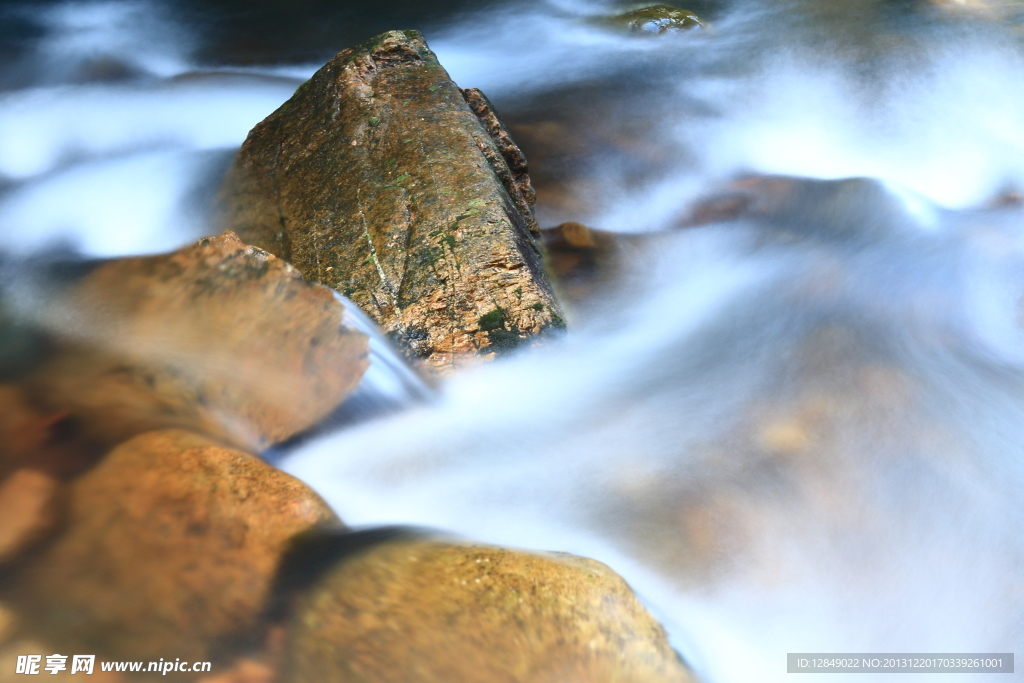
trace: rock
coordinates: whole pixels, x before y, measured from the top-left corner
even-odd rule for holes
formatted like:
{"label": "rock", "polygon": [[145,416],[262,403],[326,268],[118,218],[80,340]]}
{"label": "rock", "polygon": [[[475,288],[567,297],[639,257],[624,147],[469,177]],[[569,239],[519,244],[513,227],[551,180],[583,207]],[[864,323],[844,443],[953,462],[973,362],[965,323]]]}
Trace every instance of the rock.
{"label": "rock", "polygon": [[249,450],[261,450],[313,426],[331,412],[356,387],[367,366],[367,336],[348,325],[342,305],[330,290],[303,280],[300,273],[286,263],[225,233],[168,255],[107,261],[45,293],[41,307],[26,314],[52,335],[53,353],[18,384],[42,416],[60,416],[81,443],[99,444],[101,451],[137,434],[154,429],[179,427],[202,433]]}
{"label": "rock", "polygon": [[717,223],[733,221],[745,216],[752,208],[753,197],[738,187],[732,187],[727,190],[703,198],[688,210],[686,214],[677,221],[675,227],[680,228],[692,228]]}
{"label": "rock", "polygon": [[615,250],[617,234],[610,232],[592,229],[578,222],[565,222],[554,227],[542,230],[542,240],[549,254],[549,269],[560,283],[577,278],[585,279],[593,275],[610,256],[609,252]]}
{"label": "rock", "polygon": [[66,413],[45,410],[29,398],[21,387],[15,384],[0,384],[0,480],[20,468],[26,467],[58,477],[68,477],[85,470],[93,463],[94,459],[87,450],[83,452],[69,437],[72,426]]}
{"label": "rock", "polygon": [[199,661],[214,660],[230,643],[258,637],[261,614],[282,554],[296,535],[317,528],[338,528],[341,523],[325,503],[307,486],[248,454],[224,448],[203,437],[180,430],[166,430],[139,435],[108,454],[99,465],[72,483],[67,530],[4,585],[4,591],[32,632],[65,649],[106,655],[113,659],[152,660],[168,656]]}
{"label": "rock", "polygon": [[763,175],[738,179],[722,190],[700,200],[676,225],[681,228],[740,220],[757,223],[763,233],[786,239],[798,237],[845,244],[865,244],[919,233],[927,223],[941,214],[941,209],[928,199],[907,190],[898,191],[875,179],[858,177],[827,180],[777,175]]}
{"label": "rock", "polygon": [[61,518],[61,483],[54,478],[37,470],[20,469],[0,483],[0,565],[10,562],[55,532],[59,526]]}
{"label": "rock", "polygon": [[246,240],[292,262],[307,278],[331,286],[352,299],[384,329],[406,355],[441,373],[480,357],[486,358],[565,324],[542,267],[525,160],[479,91],[460,91],[416,31],[392,31],[340,53],[297,90],[293,97],[250,132],[223,184],[221,195],[225,224]]}
{"label": "rock", "polygon": [[622,27],[637,33],[658,35],[668,33],[673,33],[704,28],[705,24],[696,14],[688,10],[678,8],[667,5],[652,5],[616,15],[605,20],[606,24]]}
{"label": "rock", "polygon": [[10,308],[7,302],[0,298],[0,382],[7,383],[16,381],[48,354],[47,338],[40,330],[20,319]]}
{"label": "rock", "polygon": [[937,7],[944,11],[961,15],[969,15],[992,20],[1005,20],[1021,12],[1022,8],[1019,0],[928,0],[931,6]]}
{"label": "rock", "polygon": [[808,205],[815,206],[830,199],[840,197],[865,186],[877,185],[876,181],[860,178],[825,180],[779,175],[754,175],[739,178],[698,199],[676,223],[676,228],[688,228],[743,219],[779,223],[791,220],[795,212]]}
{"label": "rock", "polygon": [[590,228],[580,223],[568,222],[541,231],[548,258],[548,267],[560,298],[564,303],[573,321],[590,316],[593,308],[607,303],[609,297],[626,293],[630,271],[636,271],[635,266],[650,260],[650,253],[672,238],[664,233],[621,233]]}
{"label": "rock", "polygon": [[15,632],[17,620],[16,616],[13,611],[0,602],[0,648],[4,645],[11,639]]}
{"label": "rock", "polygon": [[[886,348],[877,327],[857,328],[864,321],[853,316],[854,324],[839,324],[830,316],[803,331],[787,330],[787,346],[772,348],[771,355],[780,379],[762,385],[736,405],[733,418],[696,438],[685,450],[686,461],[700,465],[672,475],[653,468],[644,473],[628,460],[606,476],[614,484],[599,495],[604,507],[590,522],[610,531],[623,551],[688,591],[709,590],[716,586],[747,584],[762,590],[778,590],[806,570],[806,554],[793,552],[792,533],[817,534],[846,543],[859,535],[871,540],[892,531],[892,514],[879,513],[877,487],[900,486],[906,482],[905,474],[924,463],[953,462],[964,455],[950,427],[927,412],[928,388],[903,365],[906,359]],[[796,296],[806,306],[826,288],[820,280]],[[781,306],[793,306],[791,298]]]}
{"label": "rock", "polygon": [[[660,71],[667,63],[652,67],[639,78],[636,68],[624,64],[599,78],[570,84],[562,83],[523,94],[502,105],[511,132],[531,163],[531,176],[543,213],[538,219],[546,226],[568,221],[595,223],[620,209],[623,188],[656,184],[678,172],[680,161],[692,155],[692,150],[677,137],[653,133],[660,121],[686,119],[699,120],[708,114],[693,103],[676,99],[669,102],[661,93],[670,91],[679,71],[672,69],[672,80]],[[636,104],[643,101],[643,116],[639,113]]]}
{"label": "rock", "polygon": [[542,239],[548,255],[548,268],[560,297],[570,309],[580,306],[602,289],[607,281],[618,271],[618,244],[615,233],[594,230],[578,222],[566,222],[554,227],[542,230]]}
{"label": "rock", "polygon": [[494,155],[494,149],[488,144],[478,144],[479,149],[489,161],[492,169],[508,192],[519,213],[528,224],[531,235],[535,237],[539,236],[538,227],[533,216],[536,194],[528,174],[528,165],[526,157],[512,139],[506,127],[498,117],[492,104],[483,92],[476,88],[469,88],[461,91],[466,102],[485,129],[500,154],[500,158]]}
{"label": "rock", "polygon": [[252,650],[237,658],[229,665],[199,678],[195,683],[277,683],[286,637],[285,628],[280,622],[280,615],[272,614],[269,610],[264,614],[271,623],[259,648]]}
{"label": "rock", "polygon": [[415,538],[399,538],[377,544],[344,558],[319,579],[301,600],[291,624],[282,680],[291,683],[331,681],[401,683],[408,681],[458,683],[601,681],[693,681],[691,675],[668,643],[663,629],[638,602],[626,583],[606,566],[595,561],[565,554],[541,554]]}

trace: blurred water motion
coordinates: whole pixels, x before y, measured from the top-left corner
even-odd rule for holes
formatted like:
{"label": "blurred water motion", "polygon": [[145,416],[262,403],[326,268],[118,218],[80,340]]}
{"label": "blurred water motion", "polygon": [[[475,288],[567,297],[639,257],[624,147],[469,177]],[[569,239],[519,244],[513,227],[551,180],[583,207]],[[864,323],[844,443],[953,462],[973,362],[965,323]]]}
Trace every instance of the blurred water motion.
{"label": "blurred water motion", "polygon": [[[979,647],[986,651],[1019,643],[1021,607],[1021,461],[1017,456],[1024,395],[1019,322],[1021,251],[1019,210],[942,215],[941,225],[922,227],[910,213],[894,213],[890,194],[854,192],[876,203],[857,206],[862,229],[852,233],[846,212],[835,212],[853,180],[804,193],[818,200],[659,239],[634,267],[644,269],[647,284],[606,300],[603,316],[562,346],[452,381],[444,407],[407,414],[386,429],[360,428],[309,446],[290,463],[291,470],[313,481],[347,519],[360,524],[414,518],[498,542],[563,547],[602,558],[625,572],[676,629],[685,654],[698,657],[713,680],[738,680],[770,670],[779,650],[824,651],[838,642],[853,651]],[[797,209],[803,221],[779,221]],[[747,657],[728,656],[739,646]]]}
{"label": "blurred water motion", "polygon": [[[438,404],[301,443],[284,464],[320,490],[350,524],[394,522],[438,525],[486,541],[577,552],[605,561],[629,579],[668,626],[677,645],[710,683],[782,679],[785,652],[1005,652],[1024,641],[1024,459],[1024,339],[1022,335],[1024,140],[1024,66],[1018,9],[1007,1],[994,13],[951,12],[928,1],[739,0],[687,6],[709,20],[710,30],[648,40],[598,27],[590,18],[622,9],[613,3],[541,0],[488,5],[463,16],[396,5],[396,18],[430,19],[427,39],[457,83],[487,91],[531,161],[542,226],[572,219],[637,239],[561,343],[452,379]],[[206,202],[233,148],[316,67],[302,43],[308,16],[281,30],[296,42],[266,44],[262,67],[251,43],[219,34],[188,4],[80,3],[1,6],[25,31],[3,33],[10,65],[0,102],[0,248],[18,257],[65,248],[95,257],[164,250],[204,234]],[[359,7],[331,50],[345,48],[390,11]],[[397,368],[375,399],[421,393]],[[726,215],[693,221],[708,198],[728,198]],[[308,2],[313,17],[327,6]]]}

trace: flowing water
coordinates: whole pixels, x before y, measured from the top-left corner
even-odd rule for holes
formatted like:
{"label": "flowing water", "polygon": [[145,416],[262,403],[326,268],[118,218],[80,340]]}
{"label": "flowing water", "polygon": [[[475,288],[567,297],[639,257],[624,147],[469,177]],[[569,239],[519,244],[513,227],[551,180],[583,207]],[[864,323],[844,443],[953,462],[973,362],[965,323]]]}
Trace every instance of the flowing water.
{"label": "flowing water", "polygon": [[[942,8],[925,1],[740,0],[694,5],[711,24],[703,31],[647,37],[611,29],[595,19],[622,7],[580,0],[511,3],[328,8],[328,3],[292,3],[293,14],[269,4],[92,2],[0,5],[5,69],[0,91],[0,248],[12,258],[55,252],[103,256],[169,250],[211,230],[207,215],[219,176],[249,128],[278,106],[332,52],[384,28],[420,27],[457,83],[486,91],[531,159],[543,227],[569,219],[614,232],[644,233],[575,315],[566,338],[450,379],[431,402],[304,441],[284,456],[283,466],[314,485],[350,524],[411,523],[445,528],[482,541],[575,552],[601,559],[626,577],[669,630],[674,643],[708,683],[784,679],[787,652],[1011,652],[1024,641],[1024,215],[1017,193],[1024,188],[1024,22],[1012,0]],[[726,191],[742,196],[748,210],[736,217],[683,230],[697,201],[746,176]],[[381,350],[368,392],[387,404],[419,390]]]}

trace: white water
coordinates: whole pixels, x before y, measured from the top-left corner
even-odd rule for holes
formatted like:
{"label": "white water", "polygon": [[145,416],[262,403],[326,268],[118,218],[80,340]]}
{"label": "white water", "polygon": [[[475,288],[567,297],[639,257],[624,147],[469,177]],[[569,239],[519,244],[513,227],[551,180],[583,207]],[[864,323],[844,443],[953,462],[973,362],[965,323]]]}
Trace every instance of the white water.
{"label": "white water", "polygon": [[[1024,252],[1021,212],[977,209],[1002,193],[1024,188],[1024,55],[1010,25],[926,17],[894,26],[877,21],[873,2],[737,2],[705,33],[645,40],[606,31],[582,20],[602,8],[566,0],[483,10],[427,38],[458,84],[483,88],[501,109],[528,112],[524,101],[586,83],[609,130],[646,131],[647,157],[627,145],[586,148],[567,170],[577,213],[556,202],[537,206],[542,225],[573,218],[601,228],[635,232],[668,228],[687,212],[689,202],[741,173],[781,173],[823,179],[866,176],[879,182],[824,186],[755,220],[676,233],[633,262],[622,281],[563,341],[455,378],[432,405],[303,444],[285,465],[320,490],[349,524],[408,523],[440,526],[482,541],[576,552],[602,559],[626,577],[665,623],[684,656],[712,683],[784,679],[787,652],[1011,652],[1024,638],[1024,340],[1020,326]],[[204,234],[206,205],[225,163],[250,128],[289,96],[304,69],[275,66],[229,74],[203,69],[191,59],[192,35],[150,4],[80,3],[44,13],[48,32],[33,57],[47,76],[0,97],[0,249],[20,255],[59,247],[102,256],[165,250]],[[138,75],[118,82],[81,82],[90,62],[117,59]]]}

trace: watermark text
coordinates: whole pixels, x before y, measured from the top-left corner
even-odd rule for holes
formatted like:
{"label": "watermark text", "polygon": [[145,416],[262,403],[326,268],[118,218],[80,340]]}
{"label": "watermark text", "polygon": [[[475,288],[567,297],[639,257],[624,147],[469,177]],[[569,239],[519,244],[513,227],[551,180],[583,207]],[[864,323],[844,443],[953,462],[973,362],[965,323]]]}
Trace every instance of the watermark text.
{"label": "watermark text", "polygon": [[[15,674],[32,675],[49,674],[54,675],[68,670],[70,674],[80,674],[92,675],[97,668],[97,655],[69,655],[53,654],[44,656],[40,654],[17,655]],[[211,671],[211,663],[182,661],[179,657],[172,661],[161,658],[157,661],[99,661],[98,665],[99,671],[110,672],[156,673],[163,675],[170,673],[205,673]]]}

